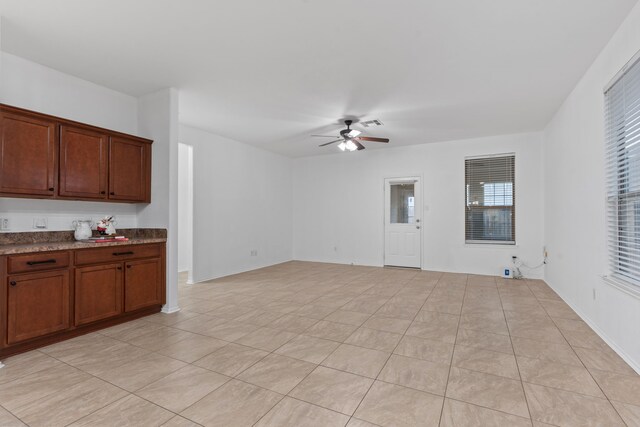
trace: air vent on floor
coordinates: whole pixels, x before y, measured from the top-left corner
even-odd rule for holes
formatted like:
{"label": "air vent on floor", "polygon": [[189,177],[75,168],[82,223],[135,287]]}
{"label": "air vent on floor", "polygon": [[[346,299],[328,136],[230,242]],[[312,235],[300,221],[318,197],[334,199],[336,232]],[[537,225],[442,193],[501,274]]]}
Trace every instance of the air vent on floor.
{"label": "air vent on floor", "polygon": [[374,119],[375,120],[371,120],[358,123],[364,127],[367,127],[382,126],[383,124],[380,120]]}

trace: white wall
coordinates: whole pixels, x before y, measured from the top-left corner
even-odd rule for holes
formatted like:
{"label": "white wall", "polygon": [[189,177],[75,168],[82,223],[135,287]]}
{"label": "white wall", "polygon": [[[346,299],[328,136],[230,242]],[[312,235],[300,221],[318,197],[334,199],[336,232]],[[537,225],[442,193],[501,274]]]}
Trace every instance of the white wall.
{"label": "white wall", "polygon": [[[133,134],[137,134],[137,98],[114,91],[4,52],[0,52],[1,73],[0,78],[0,102],[11,105]],[[137,225],[136,206],[128,204],[24,199],[0,198],[0,217],[10,218],[11,231],[32,231],[33,218],[48,218],[49,230],[70,230],[72,221],[76,219],[91,218],[95,221],[109,214],[115,214],[118,227],[131,228]]]}
{"label": "white wall", "polygon": [[[503,266],[510,265],[512,255],[517,255],[530,265],[538,264],[542,259],[542,174],[541,135],[533,133],[430,144],[310,157],[295,160],[293,176],[294,199],[293,259],[381,266],[383,262],[383,228],[384,178],[417,175],[423,176],[423,269],[496,275],[500,274]],[[466,156],[490,155],[510,152],[516,153],[516,246],[476,245],[465,245],[464,219],[465,193],[464,160]],[[527,271],[522,272],[531,277],[542,277],[542,269]]]}
{"label": "white wall", "polygon": [[152,170],[151,203],[138,205],[138,226],[144,228],[166,228],[168,233],[167,238],[167,282],[166,303],[162,311],[169,312],[178,311],[178,296],[177,292],[178,274],[178,241],[177,237],[178,229],[178,197],[178,92],[174,89],[165,89],[138,98],[138,126],[140,135],[154,140],[152,147]]}
{"label": "white wall", "polygon": [[[193,146],[194,198],[193,205],[194,216],[193,259],[194,268],[193,279],[197,282],[287,261],[292,258],[291,244],[292,240],[291,227],[292,220],[291,159],[232,140],[190,127],[180,126],[180,142]],[[250,256],[252,250],[257,250],[257,256]]]}
{"label": "white wall", "polygon": [[549,252],[549,262],[546,272],[546,281],[629,362],[640,371],[640,300],[605,283],[600,277],[608,272],[606,233],[604,143],[604,104],[603,89],[610,80],[640,48],[640,3],[633,10],[589,69],[547,127],[544,134],[545,190],[545,239]]}
{"label": "white wall", "polygon": [[179,143],[178,166],[178,271],[182,272],[191,270],[192,260],[192,241],[191,218],[193,214],[191,208],[190,185],[191,187],[190,179],[191,171],[189,154],[191,147],[185,144]]}

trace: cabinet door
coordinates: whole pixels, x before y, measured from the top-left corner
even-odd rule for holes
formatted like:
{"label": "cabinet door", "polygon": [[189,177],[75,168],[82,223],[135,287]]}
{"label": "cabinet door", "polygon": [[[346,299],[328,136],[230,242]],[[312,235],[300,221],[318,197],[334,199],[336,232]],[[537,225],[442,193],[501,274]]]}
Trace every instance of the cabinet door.
{"label": "cabinet door", "polygon": [[75,325],[80,325],[116,316],[122,313],[123,300],[122,263],[76,268],[75,273]]}
{"label": "cabinet door", "polygon": [[108,139],[107,135],[94,131],[66,126],[61,126],[60,131],[59,195],[65,197],[101,199],[106,199],[107,183],[107,157]]}
{"label": "cabinet door", "polygon": [[155,258],[146,260],[132,261],[125,263],[126,267],[125,278],[125,312],[133,311],[142,308],[154,305],[158,305],[162,303],[161,290],[162,278],[161,263],[160,259]]}
{"label": "cabinet door", "polygon": [[56,126],[54,122],[32,116],[5,112],[0,112],[0,193],[9,193],[19,195],[53,196],[55,191],[56,159],[57,155],[56,134]]}
{"label": "cabinet door", "polygon": [[68,329],[70,324],[69,303],[69,274],[67,270],[17,275],[8,277],[8,303],[7,314],[8,318],[7,333],[7,343],[11,344],[63,330]]}
{"label": "cabinet door", "polygon": [[150,144],[118,137],[111,137],[109,151],[109,199],[113,200],[132,201],[143,202],[148,200],[148,185],[150,182]]}

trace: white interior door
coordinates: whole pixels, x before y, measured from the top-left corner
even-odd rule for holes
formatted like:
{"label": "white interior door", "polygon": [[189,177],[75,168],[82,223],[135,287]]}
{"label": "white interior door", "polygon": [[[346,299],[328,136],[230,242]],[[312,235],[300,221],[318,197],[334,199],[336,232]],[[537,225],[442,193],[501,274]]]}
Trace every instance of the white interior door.
{"label": "white interior door", "polygon": [[410,177],[399,179],[385,179],[385,245],[384,264],[390,266],[421,268],[421,235],[421,211],[421,190],[419,177]]}

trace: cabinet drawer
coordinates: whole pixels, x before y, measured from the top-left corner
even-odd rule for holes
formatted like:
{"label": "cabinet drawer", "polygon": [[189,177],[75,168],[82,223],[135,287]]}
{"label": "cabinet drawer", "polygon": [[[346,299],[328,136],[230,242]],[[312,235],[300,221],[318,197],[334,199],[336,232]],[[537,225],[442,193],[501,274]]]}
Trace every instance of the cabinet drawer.
{"label": "cabinet drawer", "polygon": [[23,255],[8,256],[8,273],[16,273],[46,270],[68,267],[70,262],[70,257],[69,252],[47,252],[42,253]]}
{"label": "cabinet drawer", "polygon": [[128,246],[114,246],[96,249],[78,250],[75,254],[75,265],[82,265],[106,262],[112,262],[120,260],[125,260],[141,258],[156,257],[160,257],[162,252],[162,245],[130,245]]}

